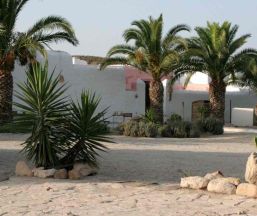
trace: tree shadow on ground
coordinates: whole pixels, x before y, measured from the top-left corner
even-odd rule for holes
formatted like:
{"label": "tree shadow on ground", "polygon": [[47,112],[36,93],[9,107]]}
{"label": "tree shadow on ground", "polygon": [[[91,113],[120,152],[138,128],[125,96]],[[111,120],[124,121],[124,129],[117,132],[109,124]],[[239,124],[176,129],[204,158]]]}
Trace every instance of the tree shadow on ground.
{"label": "tree shadow on ground", "polygon": [[[79,181],[61,180],[54,180],[50,179],[34,181],[32,177],[26,182],[30,184],[34,184],[49,182],[61,183],[66,182],[70,182],[74,183],[81,182],[101,183],[116,182],[135,182],[158,183],[178,183],[183,175],[204,175],[208,172],[219,170],[226,176],[240,177],[243,181],[246,161],[249,154],[247,153],[235,153],[205,152],[176,151],[168,150],[147,150],[125,149],[119,150],[115,149],[103,154],[100,160],[100,170],[98,174],[94,176],[91,176]],[[9,174],[13,174],[16,162],[22,158],[18,150],[0,150],[0,166],[1,170],[9,171]],[[15,180],[14,184],[19,184],[19,181]],[[24,180],[20,182],[24,185]],[[1,183],[3,186],[4,182]]]}

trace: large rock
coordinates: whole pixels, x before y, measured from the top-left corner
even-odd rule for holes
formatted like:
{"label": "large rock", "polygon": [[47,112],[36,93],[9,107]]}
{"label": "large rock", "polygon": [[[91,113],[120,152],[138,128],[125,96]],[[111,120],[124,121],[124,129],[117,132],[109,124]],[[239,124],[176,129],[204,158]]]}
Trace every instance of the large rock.
{"label": "large rock", "polygon": [[29,167],[25,161],[18,161],[16,165],[16,169],[15,172],[17,176],[24,176],[31,177],[33,176],[33,172],[32,171]]}
{"label": "large rock", "polygon": [[181,178],[181,181],[180,186],[183,188],[200,189],[205,189],[207,186],[209,182],[209,180],[203,177],[197,176],[191,176],[193,177],[189,177]]}
{"label": "large rock", "polygon": [[48,178],[53,177],[56,171],[56,169],[46,169],[46,170],[42,167],[38,168],[34,168],[32,171],[35,177],[44,178]]}
{"label": "large rock", "polygon": [[233,181],[234,183],[235,179],[225,178],[218,178],[210,181],[207,187],[207,190],[210,192],[212,192],[226,194],[235,194],[236,192],[236,185],[232,183]]}
{"label": "large rock", "polygon": [[249,157],[246,165],[245,180],[249,183],[253,184],[257,184],[257,153],[252,153]]}
{"label": "large rock", "polygon": [[67,179],[68,177],[68,173],[66,169],[59,169],[61,170],[57,170],[54,174],[54,178],[57,179]]}
{"label": "large rock", "polygon": [[222,173],[223,172],[217,171],[212,173],[208,173],[203,177],[209,180],[210,181],[214,179],[221,178],[223,178],[224,177]]}
{"label": "large rock", "polygon": [[241,196],[245,196],[253,198],[257,198],[257,186],[253,184],[245,183],[240,184],[237,188],[236,193],[236,194]]}
{"label": "large rock", "polygon": [[98,170],[96,167],[93,167],[85,163],[75,163],[73,167],[73,169],[79,172],[81,176],[81,177],[85,177],[87,176],[96,174]]}
{"label": "large rock", "polygon": [[73,180],[77,180],[81,179],[82,176],[81,175],[79,171],[74,169],[72,171],[71,169],[68,173],[68,175],[69,179]]}

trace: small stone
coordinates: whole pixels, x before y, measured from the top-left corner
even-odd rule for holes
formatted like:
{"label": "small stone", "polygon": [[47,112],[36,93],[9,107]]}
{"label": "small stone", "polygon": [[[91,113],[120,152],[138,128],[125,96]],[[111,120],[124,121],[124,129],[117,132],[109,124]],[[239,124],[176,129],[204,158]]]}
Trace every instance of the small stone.
{"label": "small stone", "polygon": [[246,182],[253,184],[257,184],[257,153],[252,153],[248,158],[248,160],[246,165],[245,178]]}
{"label": "small stone", "polygon": [[98,168],[94,167],[91,166],[86,163],[75,163],[73,167],[73,169],[79,171],[82,178],[83,177],[84,177],[95,174],[97,173],[97,169]]}
{"label": "small stone", "polygon": [[209,180],[203,177],[197,176],[191,176],[193,177],[189,177],[181,178],[181,181],[180,186],[183,188],[200,189],[205,189],[207,186],[209,182]]}
{"label": "small stone", "polygon": [[217,171],[212,173],[208,173],[203,177],[209,180],[210,181],[214,179],[221,178],[223,178],[224,177],[222,173],[223,172]]}
{"label": "small stone", "polygon": [[54,175],[54,178],[57,179],[67,179],[68,178],[68,174],[66,169],[59,169],[61,170],[57,170]]}
{"label": "small stone", "polygon": [[214,179],[210,181],[207,187],[207,189],[210,193],[211,192],[226,194],[235,194],[236,192],[236,187],[233,183],[229,182],[229,179],[227,178],[217,178],[219,179]]}
{"label": "small stone", "polygon": [[81,179],[81,175],[79,171],[74,169],[72,171],[71,169],[68,173],[69,179],[73,180],[77,180]]}
{"label": "small stone", "polygon": [[33,172],[35,177],[44,178],[48,178],[53,177],[56,171],[56,169],[46,169],[46,170],[42,167],[38,167],[40,168],[35,168],[31,171]]}
{"label": "small stone", "polygon": [[16,165],[16,169],[15,172],[17,176],[24,176],[31,177],[33,176],[33,172],[32,171],[29,167],[25,161],[18,161]]}
{"label": "small stone", "polygon": [[257,185],[246,183],[241,183],[243,184],[239,184],[238,188],[237,186],[236,194],[242,196],[250,197],[253,198],[257,198]]}

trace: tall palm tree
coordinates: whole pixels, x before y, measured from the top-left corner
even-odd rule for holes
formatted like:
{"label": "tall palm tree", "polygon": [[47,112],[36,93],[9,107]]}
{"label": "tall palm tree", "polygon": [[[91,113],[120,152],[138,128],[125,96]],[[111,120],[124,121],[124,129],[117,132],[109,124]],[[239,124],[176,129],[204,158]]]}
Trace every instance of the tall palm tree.
{"label": "tall palm tree", "polygon": [[182,31],[189,31],[189,27],[186,25],[178,25],[169,30],[167,34],[163,37],[163,18],[161,14],[160,17],[156,19],[150,17],[149,20],[141,20],[132,22],[133,27],[126,30],[123,35],[126,44],[119,45],[115,46],[109,50],[106,60],[101,65],[101,70],[109,65],[119,64],[132,66],[151,75],[153,79],[150,83],[150,90],[149,94],[150,98],[150,104],[155,113],[156,118],[155,122],[162,123],[163,121],[163,97],[164,91],[161,79],[172,71],[173,67],[178,64],[180,55],[186,49],[186,41],[181,37],[176,34]]}
{"label": "tall palm tree", "polygon": [[53,42],[66,41],[74,45],[79,44],[71,24],[63,18],[58,16],[51,16],[41,19],[25,32],[17,32],[15,28],[18,17],[24,7],[30,0],[1,0],[0,3],[0,121],[9,121],[12,117],[12,105],[13,83],[12,71],[14,70],[15,61],[18,60],[23,66],[30,62],[30,63],[34,60],[37,52],[39,52],[46,57],[46,52],[45,47],[49,47],[49,44]]}
{"label": "tall palm tree", "polygon": [[209,88],[210,106],[213,117],[214,117],[224,122],[225,99],[226,87],[231,83],[235,83],[239,80],[237,75],[244,73],[245,68],[243,66],[249,63],[252,58],[256,58],[257,52],[255,49],[242,49],[242,46],[246,44],[247,40],[251,35],[250,34],[246,34],[237,38],[236,35],[239,27],[226,21],[221,25],[218,23],[207,23],[207,27],[199,27],[195,28],[197,35],[197,37],[190,38],[188,44],[188,49],[184,54],[183,64],[175,70],[175,74],[174,79],[177,79],[183,75],[188,74],[186,82],[188,82],[194,73],[198,71],[208,75],[210,79]]}

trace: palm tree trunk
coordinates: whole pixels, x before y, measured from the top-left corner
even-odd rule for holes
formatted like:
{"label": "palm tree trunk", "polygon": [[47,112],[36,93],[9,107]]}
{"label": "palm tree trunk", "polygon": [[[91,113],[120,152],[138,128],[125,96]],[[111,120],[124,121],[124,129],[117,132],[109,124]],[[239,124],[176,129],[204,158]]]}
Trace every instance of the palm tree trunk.
{"label": "palm tree trunk", "polygon": [[210,103],[211,115],[224,123],[224,119],[225,103],[226,85],[223,81],[221,82],[216,81],[218,80],[212,80],[209,85],[209,91]]}
{"label": "palm tree trunk", "polygon": [[150,95],[150,105],[154,112],[156,116],[155,115],[155,119],[156,123],[158,123],[162,124],[163,122],[163,100],[164,90],[163,85],[161,81],[162,80],[154,80],[150,82],[149,97]]}
{"label": "palm tree trunk", "polygon": [[4,122],[8,122],[12,120],[12,105],[13,87],[13,78],[11,72],[3,70],[0,70],[0,123]]}

